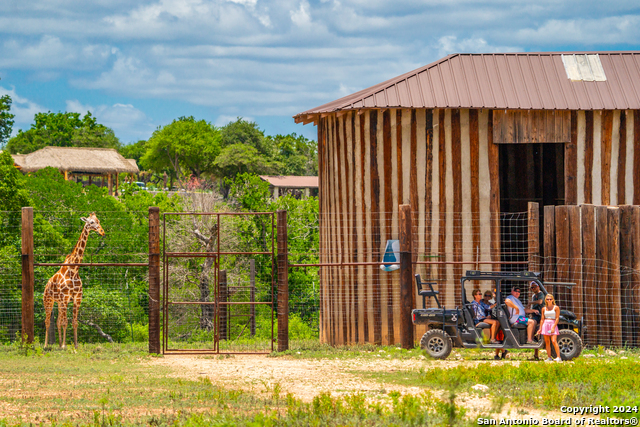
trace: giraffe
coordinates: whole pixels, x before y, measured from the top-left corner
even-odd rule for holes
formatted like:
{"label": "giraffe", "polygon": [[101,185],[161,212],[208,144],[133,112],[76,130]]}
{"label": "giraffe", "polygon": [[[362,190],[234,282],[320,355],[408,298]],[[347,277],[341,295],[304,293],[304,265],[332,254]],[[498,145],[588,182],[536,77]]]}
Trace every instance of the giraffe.
{"label": "giraffe", "polygon": [[[68,323],[67,312],[69,301],[73,301],[73,314],[74,346],[77,350],[77,336],[78,312],[82,299],[82,282],[79,276],[79,266],[63,266],[49,280],[44,291],[44,304],[46,316],[45,323],[45,348],[48,342],[48,331],[50,324],[51,314],[55,303],[57,302],[59,312],[57,321],[59,344],[62,349],[66,348],[66,332]],[[106,235],[95,213],[91,213],[88,218],[80,218],[85,224],[79,239],[72,252],[65,259],[64,264],[82,263],[87,240],[91,231],[95,231],[102,236]],[[62,329],[64,333],[60,334]]]}

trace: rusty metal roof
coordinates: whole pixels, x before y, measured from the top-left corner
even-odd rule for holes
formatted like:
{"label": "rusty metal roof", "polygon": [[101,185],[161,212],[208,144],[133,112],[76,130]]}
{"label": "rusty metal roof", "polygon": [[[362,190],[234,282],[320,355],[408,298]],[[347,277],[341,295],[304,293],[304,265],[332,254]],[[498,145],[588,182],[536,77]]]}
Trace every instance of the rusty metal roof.
{"label": "rusty metal roof", "polygon": [[454,54],[415,70],[363,90],[296,115],[296,122],[310,122],[316,114],[354,109],[373,108],[461,108],[583,110],[612,109],[640,109],[640,51],[625,52],[577,52]]}
{"label": "rusty metal roof", "polygon": [[271,176],[261,175],[260,178],[267,182],[275,187],[300,188],[318,188],[318,176]]}

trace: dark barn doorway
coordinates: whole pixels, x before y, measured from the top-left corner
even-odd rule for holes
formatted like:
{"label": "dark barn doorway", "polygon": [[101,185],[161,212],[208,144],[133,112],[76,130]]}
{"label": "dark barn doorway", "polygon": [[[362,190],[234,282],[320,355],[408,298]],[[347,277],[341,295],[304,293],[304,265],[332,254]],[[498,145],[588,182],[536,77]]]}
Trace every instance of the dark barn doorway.
{"label": "dark barn doorway", "polygon": [[[542,219],[542,207],[552,205],[563,205],[565,201],[564,194],[564,143],[523,143],[519,144],[500,144],[499,165],[500,169],[501,217],[501,234],[503,270],[514,271],[522,270],[522,265],[514,264],[510,265],[508,261],[526,261],[528,235],[526,227],[527,219],[522,213],[527,212],[529,202],[537,202],[541,210],[540,215]],[[540,227],[540,246],[543,244],[543,227]],[[545,248],[540,247],[541,254]]]}

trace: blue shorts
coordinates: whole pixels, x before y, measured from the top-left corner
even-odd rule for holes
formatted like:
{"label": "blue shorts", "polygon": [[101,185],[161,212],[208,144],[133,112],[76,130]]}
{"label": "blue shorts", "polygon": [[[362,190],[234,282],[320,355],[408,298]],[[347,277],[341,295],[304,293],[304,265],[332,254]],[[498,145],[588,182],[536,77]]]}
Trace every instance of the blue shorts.
{"label": "blue shorts", "polygon": [[529,318],[525,316],[519,316],[514,324],[514,325],[516,324],[527,325],[529,321]]}

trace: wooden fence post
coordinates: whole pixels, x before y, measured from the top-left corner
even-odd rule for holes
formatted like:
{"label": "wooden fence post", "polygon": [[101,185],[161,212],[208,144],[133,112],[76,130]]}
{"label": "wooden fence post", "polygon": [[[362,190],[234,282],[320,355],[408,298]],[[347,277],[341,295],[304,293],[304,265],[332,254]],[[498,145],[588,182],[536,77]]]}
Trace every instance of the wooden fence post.
{"label": "wooden fence post", "polygon": [[149,353],[161,354],[160,335],[160,240],[160,234],[159,207],[149,207]]}
{"label": "wooden fence post", "polygon": [[[555,280],[556,262],[555,231],[555,206],[545,206],[544,211],[544,280],[548,282]],[[547,288],[547,292],[554,294],[554,290],[552,286],[544,286]]]}
{"label": "wooden fence post", "polygon": [[608,228],[607,206],[595,206],[596,220],[596,226],[595,230],[596,238],[596,282],[598,287],[599,307],[598,305],[594,324],[588,326],[590,331],[598,331],[594,335],[597,339],[597,345],[609,346],[612,331],[610,330],[608,297],[607,294],[609,286],[608,266],[608,255],[610,251],[610,246]]}
{"label": "wooden fence post", "polygon": [[[569,264],[570,266],[570,254],[569,250],[570,242],[569,206],[564,205],[562,206],[556,206],[555,211],[556,256],[556,280],[564,282],[568,282],[570,279]],[[554,294],[557,302],[563,307],[569,310],[573,310],[571,295],[566,286],[557,286]]]}
{"label": "wooden fence post", "polygon": [[218,299],[219,313],[219,340],[229,340],[229,335],[228,320],[229,318],[228,313],[229,307],[226,303],[228,302],[228,293],[227,270],[220,270],[219,275],[219,294]]}
{"label": "wooden fence post", "polygon": [[[250,302],[253,303],[255,302],[255,259],[251,259],[250,262]],[[255,337],[256,331],[255,305],[251,304],[250,309],[250,335]]]}
{"label": "wooden fence post", "polygon": [[288,328],[289,306],[288,277],[288,248],[287,211],[280,209],[277,213],[277,240],[278,250],[277,255],[278,277],[278,308],[277,312],[278,320],[278,351],[281,352],[289,349],[289,332]]}
{"label": "wooden fence post", "polygon": [[582,318],[584,313],[583,306],[583,285],[582,268],[583,264],[581,210],[580,206],[568,206],[569,230],[569,256],[570,282],[577,284],[569,290],[571,294],[572,308],[574,313],[578,318]]}
{"label": "wooden fence post", "polygon": [[529,271],[539,272],[540,241],[539,210],[539,204],[536,202],[528,202],[528,265]]}
{"label": "wooden fence post", "polygon": [[601,297],[600,293],[596,292],[597,275],[596,264],[596,226],[595,205],[581,205],[582,251],[583,260],[582,273],[583,283],[585,284],[583,294],[583,309],[586,328],[584,335],[584,342],[589,345],[597,345],[598,343],[596,339],[597,333],[596,321],[600,314],[596,308]]}
{"label": "wooden fence post", "polygon": [[640,207],[629,205],[622,205],[620,208],[620,257],[621,279],[621,298],[622,320],[622,344],[626,346],[635,346],[636,337],[637,335],[634,323],[634,287],[639,281],[639,277],[638,261],[640,260],[638,242],[638,227],[640,224]]}
{"label": "wooden fence post", "polygon": [[621,327],[622,323],[621,312],[622,310],[620,296],[621,296],[620,253],[619,239],[620,235],[619,221],[620,217],[619,208],[614,206],[609,206],[607,209],[609,238],[609,263],[608,267],[609,275],[609,286],[608,293],[609,305],[610,337],[612,345],[618,347],[622,346],[622,340]]}
{"label": "wooden fence post", "polygon": [[22,210],[22,327],[21,332],[22,342],[33,343],[34,339],[34,253],[33,230],[33,207],[23,207]]}
{"label": "wooden fence post", "polygon": [[404,204],[399,206],[400,234],[399,232],[400,241],[400,324],[401,348],[412,349],[414,346],[413,326],[411,318],[411,312],[413,308],[413,276],[412,259],[413,255],[412,244],[412,217],[411,204]]}

